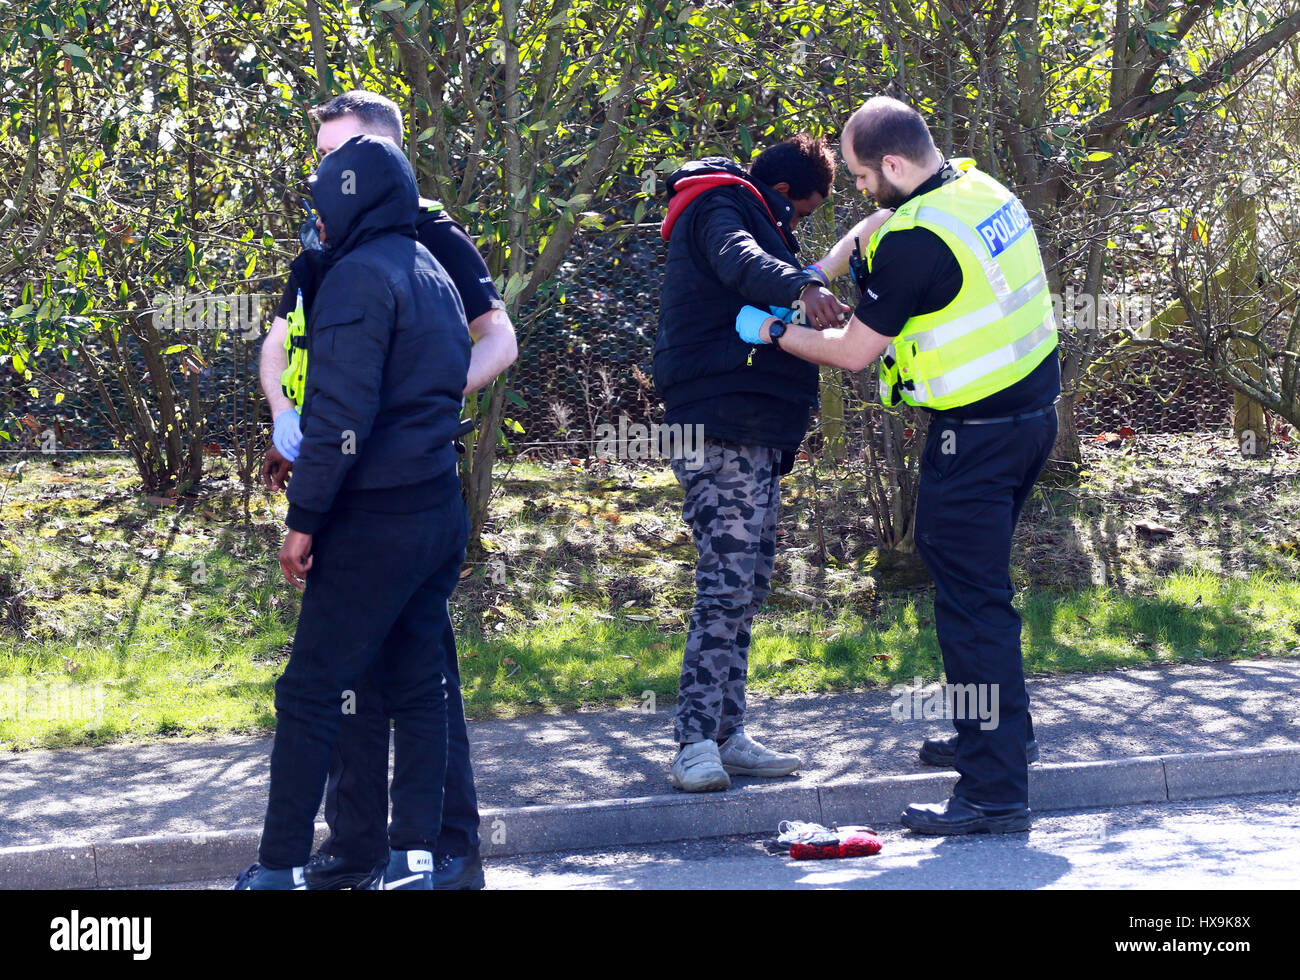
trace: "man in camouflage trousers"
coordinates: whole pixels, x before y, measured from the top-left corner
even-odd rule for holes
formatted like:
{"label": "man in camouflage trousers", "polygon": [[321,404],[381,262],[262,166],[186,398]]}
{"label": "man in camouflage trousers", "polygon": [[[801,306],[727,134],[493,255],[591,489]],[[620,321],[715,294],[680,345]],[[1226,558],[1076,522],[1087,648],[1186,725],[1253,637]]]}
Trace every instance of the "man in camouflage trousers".
{"label": "man in camouflage trousers", "polygon": [[684,459],[673,459],[672,468],[685,493],[683,519],[691,528],[699,556],[696,572],[697,601],[693,610],[678,695],[675,735],[679,745],[709,738],[723,744],[743,722],[751,621],[769,592],[774,561],[779,492],[781,453],[772,449],[728,443],[705,438],[702,466],[692,472]]}
{"label": "man in camouflage trousers", "polygon": [[679,749],[669,775],[674,786],[685,791],[726,790],[732,775],[785,776],[800,768],[799,756],[770,750],[745,734],[745,688],[752,619],[771,589],[781,476],[791,469],[818,395],[818,369],[770,345],[752,346],[738,340],[734,316],[746,305],[799,310],[807,322],[822,328],[838,325],[841,308],[815,268],[801,269],[792,228],[827,199],[834,171],[834,155],[821,141],[802,135],[764,150],[748,171],[722,157],[689,162],[668,179],[669,203],[661,234],[669,244],[654,357],[655,383],[665,403],[665,424],[697,452],[671,462],[685,495],[683,515],[698,548],[697,591],[683,663],[674,733]]}

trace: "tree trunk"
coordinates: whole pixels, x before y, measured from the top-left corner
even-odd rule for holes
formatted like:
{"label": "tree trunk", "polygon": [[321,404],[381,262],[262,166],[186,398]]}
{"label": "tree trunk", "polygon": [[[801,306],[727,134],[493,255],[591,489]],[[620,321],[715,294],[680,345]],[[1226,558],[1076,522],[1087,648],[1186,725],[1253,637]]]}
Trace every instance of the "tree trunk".
{"label": "tree trunk", "polygon": [[[1257,225],[1254,199],[1236,191],[1229,209],[1228,301],[1224,307],[1235,333],[1255,335],[1260,331],[1259,300],[1255,282],[1258,269]],[[1269,453],[1269,433],[1264,406],[1237,390],[1234,394],[1234,438],[1243,456],[1261,458]],[[1231,339],[1228,346],[1229,355],[1251,379],[1263,380],[1264,372],[1259,345],[1246,337],[1238,336]]]}
{"label": "tree trunk", "polygon": [[504,405],[507,382],[504,377],[498,379],[484,392],[479,395],[480,407],[476,417],[477,430],[471,439],[466,439],[467,452],[462,464],[462,493],[468,512],[470,527],[468,553],[471,558],[481,558],[483,551],[481,536],[488,516],[492,487],[492,466],[495,459],[497,434],[504,412]]}
{"label": "tree trunk", "polygon": [[1060,400],[1057,405],[1058,433],[1048,463],[1063,464],[1076,469],[1082,462],[1081,445],[1077,429],[1074,423],[1075,411],[1078,395],[1072,392],[1067,394],[1063,392]]}

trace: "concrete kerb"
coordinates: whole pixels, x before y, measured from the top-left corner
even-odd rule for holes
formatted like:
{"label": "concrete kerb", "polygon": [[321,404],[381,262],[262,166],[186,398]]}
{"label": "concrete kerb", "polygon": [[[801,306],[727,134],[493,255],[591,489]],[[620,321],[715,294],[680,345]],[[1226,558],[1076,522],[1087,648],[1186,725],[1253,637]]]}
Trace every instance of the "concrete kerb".
{"label": "concrete kerb", "polygon": [[[908,802],[943,800],[957,778],[951,771],[801,784],[795,780],[743,787],[724,794],[681,794],[487,810],[482,812],[482,855],[489,857],[595,847],[616,847],[705,837],[774,832],[780,820],[810,820],[825,824],[892,824]],[[1300,790],[1300,747],[1292,746],[1032,766],[1030,773],[1030,804],[1036,810],[1059,810],[1137,804],[1269,792]],[[0,889],[123,887],[232,876],[254,858],[260,834],[256,828],[185,835],[161,835],[104,842],[0,849]],[[324,825],[317,825],[317,844],[323,837]]]}
{"label": "concrete kerb", "polygon": [[1235,795],[1245,793],[1278,792],[1300,789],[1300,747],[1283,747],[1175,755],[1164,758],[1169,800],[1184,800]]}

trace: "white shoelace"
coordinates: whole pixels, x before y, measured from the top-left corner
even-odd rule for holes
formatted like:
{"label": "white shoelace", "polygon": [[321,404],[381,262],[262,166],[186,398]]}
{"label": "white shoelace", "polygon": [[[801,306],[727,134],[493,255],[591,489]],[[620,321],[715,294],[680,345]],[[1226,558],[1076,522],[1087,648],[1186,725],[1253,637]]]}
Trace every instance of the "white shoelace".
{"label": "white shoelace", "polygon": [[816,834],[828,832],[828,828],[816,823],[801,821],[781,821],[778,826],[778,844],[789,844],[806,839]]}

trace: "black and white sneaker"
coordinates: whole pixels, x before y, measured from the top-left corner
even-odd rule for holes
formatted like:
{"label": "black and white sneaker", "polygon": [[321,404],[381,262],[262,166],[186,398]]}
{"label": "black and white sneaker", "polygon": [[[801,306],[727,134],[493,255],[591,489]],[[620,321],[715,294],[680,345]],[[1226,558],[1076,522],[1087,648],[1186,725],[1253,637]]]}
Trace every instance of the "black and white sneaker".
{"label": "black and white sneaker", "polygon": [[415,850],[401,851],[390,851],[388,860],[376,866],[376,873],[371,881],[362,887],[373,890],[434,890],[434,862],[432,852],[425,850]]}
{"label": "black and white sneaker", "polygon": [[270,869],[255,863],[238,875],[233,890],[307,890],[303,866],[287,869]]}

